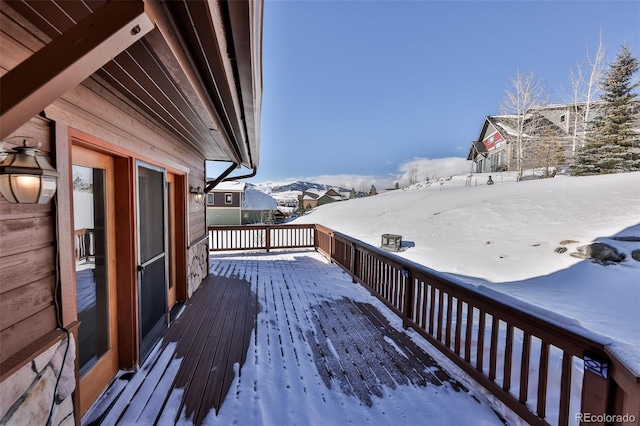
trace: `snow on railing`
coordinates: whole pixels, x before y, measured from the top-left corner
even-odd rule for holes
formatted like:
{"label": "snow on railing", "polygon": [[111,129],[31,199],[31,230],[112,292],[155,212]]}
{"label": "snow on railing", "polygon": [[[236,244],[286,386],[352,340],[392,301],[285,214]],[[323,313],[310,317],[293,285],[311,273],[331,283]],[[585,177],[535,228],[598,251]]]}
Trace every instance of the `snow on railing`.
{"label": "snow on railing", "polygon": [[561,425],[587,423],[604,424],[613,423],[640,424],[640,378],[634,374],[594,335],[563,323],[561,319],[521,306],[507,296],[487,295],[470,285],[455,281],[430,269],[319,225],[283,225],[279,226],[224,226],[208,227],[211,251],[313,247],[351,275],[354,283],[361,283],[403,320],[403,326],[417,332],[529,424],[556,424]]}

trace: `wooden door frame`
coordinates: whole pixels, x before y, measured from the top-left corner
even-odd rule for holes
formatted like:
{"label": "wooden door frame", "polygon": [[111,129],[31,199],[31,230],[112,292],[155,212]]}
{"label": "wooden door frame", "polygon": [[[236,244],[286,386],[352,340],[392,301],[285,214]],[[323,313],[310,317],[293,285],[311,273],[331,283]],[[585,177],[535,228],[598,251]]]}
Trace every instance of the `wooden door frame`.
{"label": "wooden door frame", "polygon": [[[119,350],[118,325],[119,321],[117,305],[118,299],[116,275],[118,259],[116,244],[116,225],[114,208],[115,204],[115,171],[114,160],[112,156],[90,150],[74,144],[71,149],[72,155],[72,165],[76,164],[87,167],[104,169],[106,174],[105,179],[105,206],[107,226],[107,264],[109,315],[109,331],[110,349],[86,374],[79,382],[80,411],[82,415],[86,412],[115,375],[119,368]],[[77,348],[78,355],[80,350],[78,343]],[[71,214],[73,224],[73,208]]]}
{"label": "wooden door frame", "polygon": [[[168,267],[167,276],[167,306],[170,313],[177,300],[177,292],[176,281],[177,275],[175,267],[177,262],[176,243],[176,223],[175,212],[176,208],[175,185],[175,174],[166,171],[165,175],[166,187],[165,191],[166,199],[167,223],[166,222],[167,234]],[[170,314],[167,319],[170,324]]]}
{"label": "wooden door frame", "polygon": [[[117,265],[116,278],[117,282],[118,356],[121,369],[129,370],[138,368],[140,359],[138,325],[137,260],[137,231],[135,182],[136,170],[136,160],[160,167],[173,174],[175,178],[175,199],[176,243],[176,300],[185,302],[188,298],[188,249],[187,222],[188,194],[187,185],[188,169],[181,169],[179,165],[169,166],[121,147],[116,146],[83,131],[68,126],[66,136],[69,140],[68,149],[65,153],[70,165],[72,146],[77,146],[93,151],[111,156],[114,161],[115,207],[115,226],[117,230],[116,247]],[[75,319],[75,293],[63,295],[63,299],[74,298],[62,303],[71,308],[70,317]],[[70,250],[69,261],[73,256],[73,235],[69,235]],[[69,171],[69,191],[71,191],[72,177]]]}
{"label": "wooden door frame", "polygon": [[171,213],[171,217],[173,224],[173,235],[171,235],[171,255],[170,262],[173,261],[173,281],[175,289],[176,302],[184,302],[187,298],[187,271],[186,218],[186,208],[187,202],[186,193],[186,176],[167,171],[167,182],[172,182],[173,189],[172,200],[167,200]]}
{"label": "wooden door frame", "polygon": [[177,174],[173,172],[174,178],[174,190],[175,206],[174,216],[175,222],[175,239],[176,281],[176,300],[185,302],[188,297],[188,281],[187,279],[188,263],[187,234],[187,176],[184,174]]}

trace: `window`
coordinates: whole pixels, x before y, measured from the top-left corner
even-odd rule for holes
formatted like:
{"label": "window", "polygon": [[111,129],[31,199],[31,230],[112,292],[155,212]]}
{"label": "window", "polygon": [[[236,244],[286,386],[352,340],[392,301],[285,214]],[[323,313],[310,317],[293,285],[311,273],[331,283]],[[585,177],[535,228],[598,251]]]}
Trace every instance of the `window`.
{"label": "window", "polygon": [[225,193],[225,204],[232,204],[233,196],[233,194],[231,193]]}
{"label": "window", "polygon": [[207,204],[210,205],[214,205],[214,195],[213,193],[209,193],[208,195],[207,193]]}
{"label": "window", "polygon": [[566,118],[565,114],[564,114],[560,116],[560,122],[563,123],[565,122]]}

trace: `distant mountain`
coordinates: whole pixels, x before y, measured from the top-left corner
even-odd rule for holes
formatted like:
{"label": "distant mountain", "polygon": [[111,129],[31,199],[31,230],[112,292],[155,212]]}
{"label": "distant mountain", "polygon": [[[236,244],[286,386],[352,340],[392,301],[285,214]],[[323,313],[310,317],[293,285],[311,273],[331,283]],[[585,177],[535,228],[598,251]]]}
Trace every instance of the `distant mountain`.
{"label": "distant mountain", "polygon": [[349,192],[351,189],[347,189],[324,184],[309,182],[298,181],[291,183],[282,185],[272,186],[272,192],[275,193],[291,191],[307,191],[311,189],[321,191],[325,191],[333,188],[341,192]]}
{"label": "distant mountain", "polygon": [[[296,182],[282,183],[270,183],[270,182],[255,184],[256,187],[262,191],[271,195],[277,198],[278,194],[290,194],[285,197],[290,197],[292,193],[299,192],[299,193],[310,190],[321,191],[326,191],[330,189],[333,189],[345,194],[350,193],[351,189],[344,188],[338,186],[312,182],[300,181],[294,181]],[[357,196],[362,197],[368,195],[357,190]]]}

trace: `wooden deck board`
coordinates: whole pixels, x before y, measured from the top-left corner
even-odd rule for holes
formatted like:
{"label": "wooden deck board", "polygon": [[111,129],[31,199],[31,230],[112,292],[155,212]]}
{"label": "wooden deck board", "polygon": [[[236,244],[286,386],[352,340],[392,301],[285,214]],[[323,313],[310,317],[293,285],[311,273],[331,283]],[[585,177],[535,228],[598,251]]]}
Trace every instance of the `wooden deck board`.
{"label": "wooden deck board", "polygon": [[[260,254],[239,258],[215,256],[211,273],[186,305],[181,315],[172,323],[158,347],[121,393],[120,398],[109,405],[112,411],[106,414],[104,424],[171,424],[189,422],[200,424],[216,414],[227,398],[239,398],[243,364],[254,369],[261,365],[277,372],[273,386],[307,396],[322,405],[336,392],[358,398],[363,406],[372,407],[376,399],[388,397],[397,387],[416,388],[447,385],[454,392],[465,392],[466,388],[455,380],[402,331],[393,328],[385,316],[372,305],[342,297],[331,297],[331,274],[335,274],[335,267],[313,261],[311,271],[306,262],[261,260]],[[260,392],[259,382],[254,379],[250,386],[256,392]],[[235,393],[228,392],[235,385]],[[264,259],[273,259],[273,254]]]}

